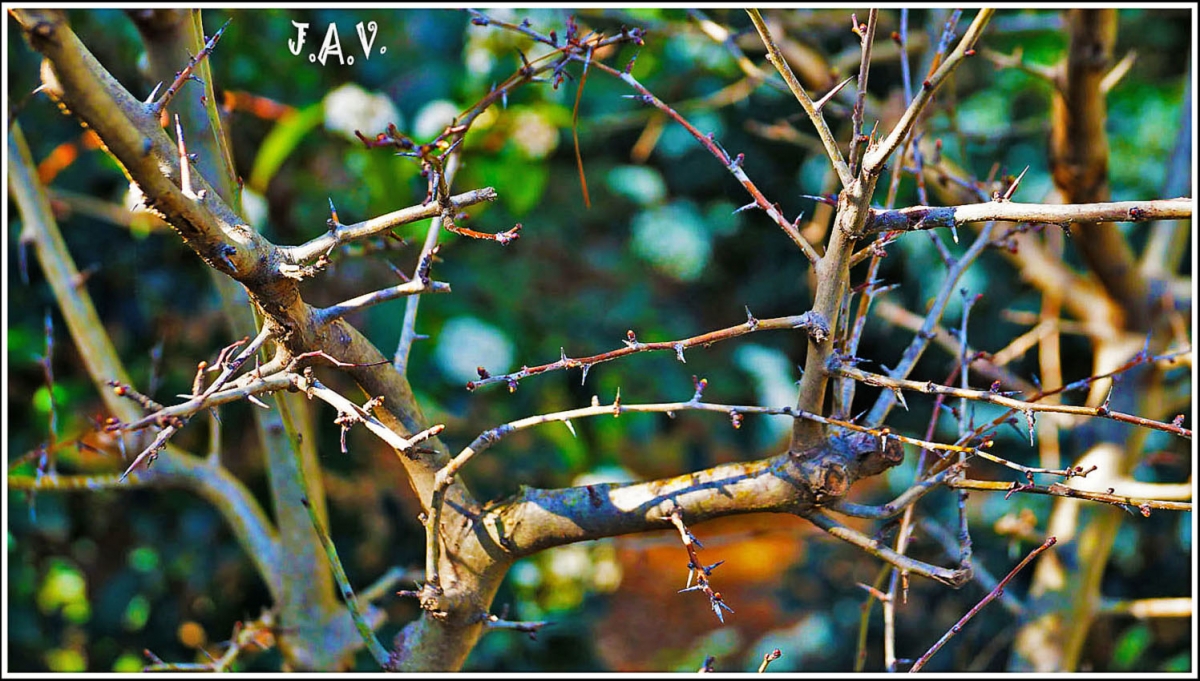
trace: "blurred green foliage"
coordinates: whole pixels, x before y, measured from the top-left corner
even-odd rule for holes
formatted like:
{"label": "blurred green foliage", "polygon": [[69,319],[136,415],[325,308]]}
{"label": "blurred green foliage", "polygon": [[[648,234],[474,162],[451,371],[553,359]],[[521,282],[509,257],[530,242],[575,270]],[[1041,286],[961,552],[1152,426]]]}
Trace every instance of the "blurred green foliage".
{"label": "blurred green foliage", "polygon": [[[804,354],[801,334],[773,333],[687,352],[686,365],[667,354],[643,354],[592,368],[584,384],[577,370],[525,380],[517,390],[464,391],[463,367],[503,371],[614,349],[631,329],[644,341],[682,338],[743,322],[747,308],[760,318],[802,313],[811,299],[807,263],[760,211],[733,212],[748,200],[741,186],[680,127],[668,122],[643,160],[630,156],[662,122],[620,82],[593,70],[579,99],[577,128],[592,208],[584,209],[571,129],[580,71],[577,64],[566,83],[525,85],[479,120],[468,135],[457,190],[493,185],[501,199],[470,211],[473,229],[498,232],[522,222],[521,240],[505,247],[444,233],[435,278],[452,283],[454,294],[422,300],[409,376],[431,420],[449,424],[443,440],[455,452],[485,429],[518,417],[622,397],[625,402],[688,399],[694,375],[709,378],[708,399],[731,403],[776,402]],[[350,82],[392,103],[400,129],[422,142],[522,65],[547,50],[517,33],[470,25],[467,15],[453,10],[206,9],[208,31],[233,19],[211,62],[216,88],[266,97],[302,113],[276,122],[238,109],[229,117],[237,168],[262,197],[253,225],[277,243],[297,244],[324,231],[331,197],[344,223],[419,203],[427,190],[414,161],[363,145],[327,127],[327,94]],[[265,588],[218,515],[199,500],[176,491],[8,495],[8,644],[10,669],[26,671],[130,671],[143,663],[143,648],[171,662],[204,659],[177,634],[183,622],[198,622],[215,642],[269,605]],[[748,175],[789,216],[813,212],[830,168],[812,146],[765,138],[750,126],[790,119],[804,136],[811,133],[794,100],[769,87],[715,109],[701,101],[742,77],[729,50],[702,33],[684,9],[489,10],[489,14],[563,34],[571,12],[589,29],[612,32],[622,25],[648,28],[647,45],[603,57],[618,69],[636,55],[634,76],[733,154],[745,153]],[[170,232],[125,229],[65,202],[61,226],[103,319],[139,388],[156,375],[160,401],[188,389],[196,362],[230,342],[202,263]],[[642,415],[559,424],[512,436],[462,473],[480,500],[512,494],[519,484],[564,487],[586,475],[643,479],[773,454],[781,429],[755,418],[736,431],[722,418],[684,413],[676,418]],[[663,668],[694,671],[710,653],[721,670],[754,670],[770,646],[785,652],[772,669],[814,671],[851,668],[863,594],[852,582],[873,580],[877,564],[847,547],[795,536],[811,545],[771,593],[787,625],[751,642],[711,623],[711,633],[685,649],[660,651]],[[518,563],[495,601],[514,617],[553,619],[534,641],[517,634],[492,633],[475,649],[467,669],[505,671],[605,669],[622,656],[595,645],[599,624],[613,606],[615,540],[550,552]],[[1159,197],[1181,122],[1190,36],[1186,10],[1122,10],[1118,54],[1137,49],[1138,63],[1108,97],[1114,199]],[[1030,168],[1017,198],[1037,202],[1051,186],[1047,169],[1049,87],[1030,75],[976,58],[961,68],[924,124],[951,158],[978,177]],[[36,357],[45,350],[40,320],[48,308],[56,314],[55,395],[61,440],[82,436],[101,409],[34,261],[21,279],[20,218],[9,204],[8,448],[10,461],[47,441],[48,395]],[[349,456],[340,456],[332,414],[317,406],[335,536],[352,583],[364,586],[392,565],[420,566],[423,536],[409,492],[376,442],[354,431]],[[1174,596],[1187,576],[1188,513],[1133,522],[1131,545],[1156,557],[1111,573],[1104,590],[1115,597]],[[1004,310],[1037,311],[1039,297],[998,254],[986,254],[962,285],[986,296],[972,311],[971,344],[996,351],[1028,327],[1004,319]],[[79,125],[37,94],[38,61],[8,20],[9,102],[39,161],[80,135]],[[396,230],[406,246],[366,259],[344,255],[303,293],[315,305],[327,305],[395,282],[383,259],[410,271],[428,222]],[[140,42],[132,24],[117,10],[71,10],[74,29],[105,65],[138,97],[153,88],[139,76]],[[1096,646],[1086,664],[1116,671],[1187,668],[1187,641],[1159,628],[1115,622],[1115,642]],[[1053,65],[1066,48],[1057,11],[1003,9],[983,41],[1001,54],[1021,47],[1028,63]],[[831,83],[857,70],[857,39],[845,26],[848,10],[775,11],[790,36],[825,55]],[[879,279],[901,285],[889,298],[919,313],[941,284],[943,269],[926,236],[915,233],[890,249]],[[980,597],[972,586],[956,593],[916,583],[900,631],[898,646],[916,656]],[[996,519],[1029,507],[1043,524],[1050,506],[1045,498],[974,496],[977,560],[999,574],[1031,545],[989,535]],[[1011,616],[996,607],[978,618],[936,658],[929,669],[1003,669],[1004,655],[975,659],[993,637],[1011,636]],[[120,204],[128,187],[112,160],[86,151],[50,185],[60,203],[73,192]],[[244,404],[222,409],[227,463],[267,505],[264,476]],[[387,355],[394,349],[404,310],[398,301],[350,317]],[[288,50],[295,22],[309,22],[306,51],[315,52],[331,23],[355,64],[315,63]],[[911,335],[871,318],[858,355],[893,366]],[[894,55],[872,67],[867,128],[900,93],[900,68]],[[893,414],[893,429],[923,434],[932,403],[909,397],[911,411]],[[389,596],[384,641],[417,613],[414,604]],[[839,140],[849,136],[850,86],[826,111]],[[913,376],[941,380],[955,361],[934,348]],[[912,10],[910,34],[941,30],[945,10]],[[741,10],[713,9],[707,15],[745,37],[750,23]],[[1139,478],[1184,480],[1191,465],[1144,465]],[[1066,381],[1088,375],[1089,349],[1064,353]],[[1000,431],[1000,447],[1015,460],[1034,455],[1018,432]],[[195,423],[174,441],[199,453],[208,445],[206,429]],[[378,22],[372,55],[363,56],[354,25]],[[925,508],[945,521],[953,517],[953,500],[935,494]],[[241,669],[271,669],[279,658],[272,651],[245,659]],[[912,462],[887,476],[893,492],[911,481]],[[914,182],[903,180],[896,205],[917,203]],[[880,37],[897,29],[898,11],[881,12]],[[918,558],[943,559],[930,541],[913,549]],[[65,473],[81,458],[64,448],[57,463]],[[1010,368],[1025,377],[1037,369],[1029,356]],[[875,392],[862,388],[852,411],[868,407]],[[928,64],[929,50],[914,51],[914,74]],[[677,572],[682,582],[687,556],[679,549]],[[1187,458],[1177,441],[1162,446]]]}

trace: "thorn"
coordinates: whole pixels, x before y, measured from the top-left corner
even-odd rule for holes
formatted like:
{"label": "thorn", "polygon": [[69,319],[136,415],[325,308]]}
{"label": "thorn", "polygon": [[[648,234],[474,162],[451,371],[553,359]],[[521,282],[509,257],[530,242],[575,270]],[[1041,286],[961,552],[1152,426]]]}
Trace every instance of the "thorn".
{"label": "thorn", "polygon": [[746,313],[747,319],[746,323],[750,330],[754,330],[757,329],[759,321],[753,316],[747,305],[744,308]]}
{"label": "thorn", "polygon": [[328,199],[331,215],[331,228],[341,224],[333,201],[331,197],[328,197]]}
{"label": "thorn", "polygon": [[818,112],[831,100],[847,85],[855,78],[852,76],[833,86],[833,90],[829,90],[828,93],[812,104],[812,108],[815,108]]}
{"label": "thorn", "polygon": [[828,196],[801,194],[800,198],[808,198],[823,204],[833,206],[837,205],[837,200]]}
{"label": "thorn", "polygon": [[1017,178],[1016,178],[1002,197],[1002,201],[1009,201],[1015,192],[1020,182],[1028,171],[1030,166],[1027,165]]}
{"label": "thorn", "polygon": [[148,105],[152,103],[163,84],[160,80],[154,88],[144,103]]}

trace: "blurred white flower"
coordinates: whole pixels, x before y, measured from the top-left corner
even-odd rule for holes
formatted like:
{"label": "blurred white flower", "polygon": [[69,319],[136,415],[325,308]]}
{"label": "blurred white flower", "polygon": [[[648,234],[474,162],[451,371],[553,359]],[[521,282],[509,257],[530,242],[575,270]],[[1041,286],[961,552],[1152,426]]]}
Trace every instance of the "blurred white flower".
{"label": "blurred white flower", "polygon": [[639,213],[633,220],[633,250],[640,256],[652,263],[657,269],[682,281],[692,281],[699,276],[708,262],[711,254],[710,238],[702,217],[691,202],[677,202]]}
{"label": "blurred white flower", "polygon": [[413,127],[413,135],[419,141],[426,141],[440,134],[446,126],[450,124],[460,112],[458,106],[452,102],[444,99],[430,101],[422,107],[416,115]]}
{"label": "blurred white flower", "polygon": [[506,373],[512,364],[514,353],[513,344],[503,332],[474,317],[456,317],[447,321],[439,335],[435,355],[435,359],[439,367],[450,380],[464,384],[479,377],[476,369],[482,366],[492,374]]}
{"label": "blurred white flower", "polygon": [[571,486],[582,486],[609,483],[623,483],[634,482],[638,479],[627,468],[614,464],[603,464],[589,471],[578,475],[571,482]]}
{"label": "blurred white flower", "polygon": [[512,123],[512,139],[528,158],[535,159],[542,159],[550,153],[557,147],[559,140],[558,130],[543,117],[533,110],[524,110],[517,114]]}
{"label": "blurred white flower", "polygon": [[372,94],[356,84],[348,83],[329,92],[323,100],[326,129],[344,136],[353,141],[358,141],[355,130],[370,138],[384,131],[390,123],[402,128],[403,123],[399,112],[389,97],[380,93]]}
{"label": "blurred white flower", "polygon": [[611,190],[632,200],[644,206],[648,206],[660,202],[666,195],[666,186],[661,174],[658,170],[647,166],[629,165],[612,167],[607,176],[607,181]]}
{"label": "blurred white flower", "polygon": [[585,579],[589,574],[592,568],[588,547],[580,544],[573,544],[566,546],[558,547],[550,552],[549,570],[556,577],[562,580],[568,580],[572,581]]}

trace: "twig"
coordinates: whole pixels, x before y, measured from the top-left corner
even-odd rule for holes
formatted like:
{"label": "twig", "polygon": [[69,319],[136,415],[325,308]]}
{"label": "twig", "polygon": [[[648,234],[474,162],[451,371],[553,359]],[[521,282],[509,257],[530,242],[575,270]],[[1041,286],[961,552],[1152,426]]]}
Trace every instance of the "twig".
{"label": "twig", "polygon": [[[415,295],[406,300],[405,312],[402,324],[402,328],[393,361],[394,368],[402,375],[406,375],[408,358],[413,344],[417,339],[415,325],[421,296]],[[434,217],[427,232],[418,261],[418,274],[420,262],[431,262],[436,248],[442,225],[442,213]],[[449,158],[444,161],[442,175],[447,186],[452,185],[461,161],[461,146],[456,148],[449,154]]]}
{"label": "twig", "polygon": [[414,296],[426,293],[449,293],[451,289],[449,283],[417,279],[413,279],[408,282],[355,297],[332,306],[313,311],[313,319],[318,325],[323,325],[345,316],[351,312],[367,308],[380,303],[408,296]]}
{"label": "twig", "polygon": [[[888,372],[892,377],[907,377],[923,354],[944,311],[959,280],[978,257],[982,254],[990,240],[995,225],[990,223],[985,225],[967,251],[949,265],[943,284],[926,314],[921,327],[903,353],[900,362]],[[878,425],[883,423],[900,394],[896,391],[883,391],[876,400],[866,418],[868,424]]]}
{"label": "twig", "polygon": [[979,222],[996,221],[1044,223],[1058,225],[1073,223],[1144,222],[1158,220],[1192,220],[1195,201],[1190,198],[1077,204],[1029,204],[998,201],[949,207],[918,206],[888,211],[873,210],[865,228],[866,232],[912,231],[925,229],[950,228]]}
{"label": "twig", "polygon": [[[992,381],[1001,381],[1001,386],[1031,394],[1037,389],[1028,381],[1013,374],[1003,367],[1008,363],[1002,360],[1001,353],[996,353],[991,356],[967,346],[966,351],[973,359],[971,369],[982,376]],[[877,317],[897,326],[919,333],[926,318],[886,299],[880,301],[875,307]],[[950,354],[956,355],[963,351],[960,342],[938,324],[932,327],[933,340]]]}
{"label": "twig", "polygon": [[201,50],[189,60],[188,64],[177,74],[175,79],[159,99],[150,106],[150,113],[157,117],[160,113],[188,80],[196,79],[192,72],[200,62],[211,53],[222,36],[232,19],[228,19],[212,37],[208,39]]}
{"label": "twig", "polygon": [[1003,592],[1005,586],[1011,579],[1040,553],[1054,545],[1057,541],[1055,537],[1051,536],[1040,546],[1036,548],[999,582],[996,588],[991,591],[975,606],[954,625],[923,655],[917,660],[909,671],[913,673],[919,671],[928,661],[947,641],[961,630],[963,626],[981,610],[984,606]]}
{"label": "twig", "polygon": [[860,36],[861,50],[861,60],[858,74],[857,93],[856,101],[852,111],[852,137],[850,151],[849,167],[851,175],[858,175],[862,151],[868,140],[862,134],[863,123],[871,56],[878,19],[878,8],[870,8],[865,32],[858,23],[856,15],[851,15],[854,23],[854,32]]}
{"label": "twig", "polygon": [[440,433],[446,427],[441,424],[435,425],[409,438],[404,438],[385,425],[363,408],[310,376],[289,373],[285,376],[296,388],[306,393],[310,398],[315,396],[338,409],[339,417],[345,421],[344,426],[353,423],[361,423],[374,434],[398,451],[407,452],[421,442]]}
{"label": "twig", "polygon": [[[734,612],[732,608],[725,603],[721,594],[713,590],[708,578],[716,568],[722,564],[723,560],[707,566],[700,562],[697,553],[697,547],[701,546],[683,522],[682,509],[676,506],[669,515],[669,519],[679,532],[683,544],[689,556],[687,584],[678,592],[702,591],[709,599],[710,605],[720,622],[724,623],[722,609]],[[766,661],[759,671],[765,669]],[[694,578],[697,583],[691,584]]]}
{"label": "twig", "polygon": [[820,510],[803,516],[831,535],[852,544],[898,568],[909,573],[929,578],[958,589],[972,577],[969,569],[949,569],[936,566],[901,555],[880,542],[841,524]]}
{"label": "twig", "polygon": [[481,375],[480,380],[467,382],[467,389],[471,390],[497,383],[503,383],[514,389],[517,382],[531,376],[552,371],[577,368],[581,369],[585,381],[590,366],[640,352],[655,351],[673,351],[681,362],[685,362],[684,351],[696,346],[705,347],[713,343],[734,338],[757,331],[803,328],[814,334],[827,333],[827,330],[811,312],[793,316],[758,320],[747,311],[747,321],[739,325],[676,341],[640,342],[629,330],[624,347],[596,355],[579,358],[569,358],[565,354],[556,362],[530,367],[524,367],[519,371],[502,375]]}
{"label": "twig", "polygon": [[[314,528],[326,553],[341,595],[349,610],[353,621],[366,646],[377,663],[385,670],[389,668],[390,660],[388,652],[378,640],[366,618],[341,563],[335,546],[329,534],[320,521],[311,503],[306,497],[300,501],[308,512]],[[299,475],[304,478],[303,467],[298,466]],[[308,489],[307,484],[302,484],[300,489]]]}
{"label": "twig", "polygon": [[510,630],[528,633],[531,639],[536,639],[536,633],[553,622],[548,621],[514,621],[502,618],[492,614],[487,614],[482,617],[486,631]]}
{"label": "twig", "polygon": [[1053,483],[1048,486],[999,481],[964,479],[946,481],[948,487],[963,489],[971,489],[1004,492],[1007,494],[1020,493],[1038,494],[1081,499],[1106,503],[1123,508],[1125,510],[1137,509],[1140,514],[1148,516],[1151,509],[1178,511],[1192,511],[1192,502],[1168,501],[1148,498],[1124,496],[1111,492],[1104,493],[1081,490],[1058,483]]}
{"label": "twig", "polygon": [[913,100],[887,138],[874,148],[869,150],[864,160],[864,167],[867,172],[873,174],[878,173],[883,165],[912,129],[921,113],[931,100],[935,91],[965,58],[973,54],[975,44],[994,13],[994,9],[982,8],[954,50],[922,84],[920,91],[914,96]]}
{"label": "twig", "polygon": [[1102,601],[1100,607],[1097,611],[1096,615],[1126,615],[1141,619],[1161,617],[1192,617],[1194,613],[1194,601],[1190,596],[1180,598],[1149,598],[1132,600],[1112,601]]}
{"label": "twig", "polygon": [[691,18],[696,21],[701,31],[707,36],[727,49],[734,58],[739,67],[752,83],[764,83],[782,92],[787,92],[787,87],[783,84],[769,78],[769,74],[748,58],[738,45],[733,35],[726,27],[714,22],[698,9],[689,9],[688,13]]}
{"label": "twig", "polygon": [[757,9],[746,9],[767,49],[767,58],[778,71],[813,123],[824,146],[827,154],[844,187],[849,186],[854,177],[841,152],[822,114],[818,110],[796,77],[771,36],[765,22]]}
{"label": "twig", "polygon": [[961,474],[962,466],[956,465],[933,476],[916,481],[892,501],[878,506],[863,505],[849,502],[844,499],[840,499],[827,506],[828,509],[837,513],[854,517],[876,519],[885,519],[890,518],[907,509],[933,489],[954,479]]}
{"label": "twig", "polygon": [[880,570],[873,585],[867,585],[860,582],[857,584],[870,594],[861,607],[855,661],[853,671],[857,673],[862,672],[865,667],[867,656],[867,637],[869,629],[871,608],[876,600],[883,602],[890,596],[880,590],[883,582],[893,570],[889,565],[884,565]]}
{"label": "twig", "polygon": [[1031,63],[1023,59],[1024,50],[1022,46],[1018,46],[1010,56],[985,47],[981,52],[982,56],[986,58],[999,68],[1014,68],[1057,88],[1057,71],[1054,67]]}
{"label": "twig", "polygon": [[[960,550],[960,540],[938,522],[929,517],[920,519],[920,527],[925,534],[940,543],[947,556],[954,557],[956,550]],[[985,567],[972,563],[972,577],[986,592],[994,589],[998,583],[994,576]],[[1007,592],[1000,593],[1001,605],[1016,617],[1020,618],[1026,613],[1026,606],[1014,594]]]}
{"label": "twig", "polygon": [[[279,248],[286,264],[299,265],[315,258],[343,244],[376,235],[405,224],[438,216],[444,210],[436,202],[404,208],[367,220],[349,225],[339,224],[324,234],[298,246]],[[448,199],[456,210],[487,201],[496,200],[497,194],[493,188],[488,187],[459,194]]]}
{"label": "twig", "polygon": [[778,659],[782,656],[782,651],[777,648],[763,655],[763,660],[758,669],[758,673],[764,673],[770,663]]}
{"label": "twig", "polygon": [[420,571],[393,566],[373,583],[359,591],[358,596],[360,601],[369,603],[389,595],[397,583],[419,579]]}
{"label": "twig", "polygon": [[621,79],[637,91],[639,100],[656,108],[681,125],[731,173],[754,199],[754,204],[768,215],[802,251],[811,263],[815,264],[820,260],[820,256],[815,249],[801,233],[794,221],[788,221],[776,205],[768,201],[742,168],[745,160],[742,154],[732,157],[719,145],[711,134],[703,134],[677,112],[652,93],[627,71],[619,71],[599,62],[593,62],[592,66]]}
{"label": "twig", "polygon": [[1110,410],[1104,405],[1097,407],[1087,407],[1029,402],[1006,397],[989,391],[967,390],[939,385],[930,381],[924,382],[893,378],[864,371],[838,363],[831,371],[861,381],[866,384],[896,390],[911,390],[927,394],[951,396],[992,403],[1025,413],[1036,412],[1049,412],[1106,418],[1166,432],[1191,440],[1192,431],[1176,423],[1166,423]]}

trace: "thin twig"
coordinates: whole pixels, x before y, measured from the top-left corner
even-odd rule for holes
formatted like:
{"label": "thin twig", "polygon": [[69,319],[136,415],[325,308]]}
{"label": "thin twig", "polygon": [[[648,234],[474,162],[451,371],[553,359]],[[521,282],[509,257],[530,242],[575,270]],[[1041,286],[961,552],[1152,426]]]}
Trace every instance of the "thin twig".
{"label": "thin twig", "polygon": [[856,101],[852,111],[852,137],[850,151],[849,167],[852,175],[858,175],[862,151],[869,139],[863,137],[862,132],[865,109],[870,62],[878,18],[878,8],[870,8],[865,32],[858,24],[856,15],[852,15],[852,19],[855,23],[854,32],[860,35],[861,47],[861,60],[858,74],[857,93]]}
{"label": "thin twig", "polygon": [[417,279],[413,279],[408,282],[369,293],[347,300],[332,306],[312,311],[315,323],[322,325],[342,317],[351,312],[364,309],[388,301],[403,297],[420,295],[426,293],[450,293],[451,289],[449,283]]}
{"label": "thin twig", "polygon": [[1104,405],[1097,407],[1088,407],[1054,404],[1044,404],[1019,400],[988,391],[968,390],[939,385],[930,381],[924,382],[893,378],[868,372],[840,363],[830,371],[861,381],[866,384],[896,390],[911,390],[927,394],[951,396],[992,403],[1025,413],[1036,412],[1049,412],[1106,418],[1166,432],[1188,439],[1192,438],[1192,431],[1174,422],[1166,423],[1110,410]]}
{"label": "thin twig", "polygon": [[815,265],[820,260],[820,256],[815,249],[800,232],[795,222],[786,219],[776,204],[769,202],[745,172],[743,166],[745,158],[742,154],[732,157],[718,144],[713,135],[702,133],[676,111],[652,93],[627,71],[620,71],[599,62],[593,62],[592,66],[621,79],[638,92],[637,99],[656,108],[681,125],[731,173],[754,199],[754,204],[768,215],[802,251],[811,263]]}
{"label": "thin twig", "polygon": [[159,99],[150,106],[150,113],[156,117],[169,104],[171,100],[188,80],[199,80],[192,74],[198,64],[213,51],[232,19],[228,19],[213,36],[206,41],[203,47],[196,55],[192,57],[184,68],[176,74],[176,78]]}
{"label": "thin twig", "polygon": [[1079,204],[1030,204],[1001,201],[946,207],[915,206],[896,210],[873,210],[865,228],[867,233],[949,228],[990,221],[1043,223],[1057,225],[1072,223],[1143,222],[1159,220],[1192,220],[1195,201],[1190,198],[1167,199]]}
{"label": "thin twig", "polygon": [[823,116],[816,108],[813,102],[796,77],[775,43],[765,22],[757,9],[746,9],[750,16],[767,49],[768,60],[774,65],[814,125],[830,160],[844,187],[850,186],[854,177]]}
{"label": "thin twig", "polygon": [[[412,206],[360,222],[349,225],[338,225],[333,229],[301,245],[290,247],[281,247],[280,252],[287,264],[297,265],[316,258],[343,244],[356,240],[367,238],[405,224],[435,217],[442,213],[443,207],[435,203]],[[449,198],[451,204],[457,210],[486,201],[494,201],[497,197],[497,193],[492,187],[468,191]]]}
{"label": "thin twig", "polygon": [[[371,626],[367,621],[359,600],[356,596],[341,563],[335,546],[328,532],[321,523],[310,501],[306,498],[300,501],[308,512],[314,528],[326,553],[341,594],[349,610],[355,626],[371,654],[381,668],[388,669],[390,662],[388,651],[377,639]],[[298,475],[304,476],[303,467],[297,466]],[[302,484],[300,489],[308,489],[307,484]]]}
{"label": "thin twig", "polygon": [[954,625],[923,655],[917,660],[909,671],[913,673],[919,671],[928,661],[947,641],[961,630],[963,626],[981,610],[988,603],[1002,593],[1006,584],[1020,571],[1039,554],[1054,545],[1057,540],[1052,535],[1043,544],[1036,548],[1002,579],[995,589],[991,591],[976,605],[969,611]]}
{"label": "thin twig", "polygon": [[[960,279],[971,265],[984,252],[995,226],[991,223],[987,223],[966,252],[950,264],[943,283],[927,312],[921,327],[903,353],[900,361],[888,374],[897,377],[907,377],[923,354],[933,336],[933,330],[938,324]],[[898,392],[884,390],[879,395],[866,418],[866,423],[874,425],[882,424],[899,396]]]}
{"label": "thin twig", "polygon": [[873,149],[869,150],[864,160],[864,169],[871,174],[878,173],[887,160],[914,126],[921,113],[931,100],[935,91],[966,57],[974,53],[975,44],[994,13],[994,9],[985,8],[980,10],[955,49],[941,64],[934,73],[923,82],[920,90],[914,97],[910,105],[886,139]]}
{"label": "thin twig", "polygon": [[[415,295],[406,300],[406,306],[399,340],[393,361],[394,368],[402,375],[406,375],[408,358],[413,344],[418,338],[415,327],[420,300],[420,295]],[[442,214],[436,215],[426,233],[418,263],[431,261],[442,227]],[[448,187],[452,184],[460,164],[461,146],[453,150],[443,164],[443,176]]]}
{"label": "thin twig", "polygon": [[788,330],[802,328],[816,334],[822,333],[823,327],[811,312],[792,316],[759,320],[747,313],[747,321],[742,324],[675,341],[639,342],[631,330],[625,341],[625,347],[592,356],[577,358],[566,357],[565,351],[559,361],[532,367],[524,367],[519,371],[501,375],[484,375],[479,380],[469,382],[466,387],[471,390],[497,383],[503,383],[514,389],[517,382],[531,376],[552,371],[578,368],[582,370],[584,380],[593,365],[640,352],[659,351],[670,351],[675,353],[678,360],[686,363],[683,352],[694,347],[705,347],[713,343],[738,337],[752,332],[768,330]]}
{"label": "thin twig", "polygon": [[1120,495],[1113,492],[1104,493],[1081,490],[1058,483],[1053,483],[1047,486],[1000,481],[964,479],[952,479],[946,482],[948,488],[969,489],[1003,492],[1007,494],[1018,493],[1038,494],[1087,500],[1111,504],[1131,512],[1134,508],[1143,515],[1149,515],[1150,509],[1177,511],[1192,511],[1192,503]]}
{"label": "thin twig", "polygon": [[843,525],[822,511],[818,510],[803,516],[831,535],[852,544],[898,568],[907,572],[929,578],[955,588],[960,587],[970,579],[970,571],[962,569],[949,569],[936,566],[899,554],[880,542]]}

